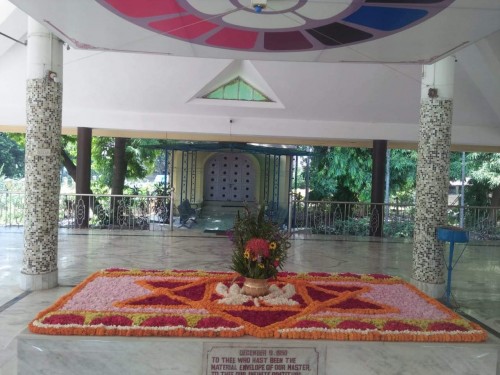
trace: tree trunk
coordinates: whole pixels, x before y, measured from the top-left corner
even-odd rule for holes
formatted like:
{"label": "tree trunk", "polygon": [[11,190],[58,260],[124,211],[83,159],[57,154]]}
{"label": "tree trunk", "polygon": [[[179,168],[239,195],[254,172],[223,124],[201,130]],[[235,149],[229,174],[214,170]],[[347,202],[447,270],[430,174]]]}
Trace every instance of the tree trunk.
{"label": "tree trunk", "polygon": [[[111,190],[111,195],[123,195],[126,173],[127,169],[126,148],[129,138],[115,138],[114,155],[114,160]],[[121,208],[120,210],[122,198],[115,198],[114,196],[111,200],[114,223],[121,225],[124,218],[124,213]]]}
{"label": "tree trunk", "polygon": [[[76,172],[77,166],[73,162],[65,150],[61,148],[62,161],[63,165],[66,169],[71,178],[76,182]],[[99,211],[106,212],[96,197],[94,197],[90,205],[94,211]],[[68,205],[68,210],[72,211],[76,207],[76,203],[72,203],[70,208]],[[107,214],[106,214],[103,222],[109,222],[109,218]],[[90,189],[88,194],[94,195],[92,189]],[[70,216],[74,215],[73,211]]]}
{"label": "tree trunk", "polygon": [[72,179],[76,182],[76,166],[71,159],[67,153],[64,149],[61,149],[62,161],[63,165]]}
{"label": "tree trunk", "polygon": [[111,194],[116,195],[122,195],[123,193],[127,167],[126,149],[128,138],[115,138],[114,155],[113,175],[112,178]]}

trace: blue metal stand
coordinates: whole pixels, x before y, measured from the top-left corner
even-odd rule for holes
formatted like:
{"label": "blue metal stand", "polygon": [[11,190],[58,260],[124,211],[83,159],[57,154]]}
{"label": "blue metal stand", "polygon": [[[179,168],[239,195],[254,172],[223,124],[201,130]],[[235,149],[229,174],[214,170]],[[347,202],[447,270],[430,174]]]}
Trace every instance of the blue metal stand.
{"label": "blue metal stand", "polygon": [[445,294],[445,301],[446,305],[451,306],[450,298],[451,296],[451,290],[452,272],[454,267],[453,263],[454,249],[454,243],[465,243],[469,242],[469,232],[457,227],[452,227],[448,226],[446,227],[437,227],[437,234],[438,240],[450,243],[450,247],[448,264],[447,268],[448,274],[446,289]]}

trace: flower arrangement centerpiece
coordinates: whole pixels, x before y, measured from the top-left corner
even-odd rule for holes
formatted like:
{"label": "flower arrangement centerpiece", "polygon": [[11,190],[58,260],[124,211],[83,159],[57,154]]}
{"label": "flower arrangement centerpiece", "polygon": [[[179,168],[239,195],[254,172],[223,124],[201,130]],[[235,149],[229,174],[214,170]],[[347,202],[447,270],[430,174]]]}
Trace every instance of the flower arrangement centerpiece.
{"label": "flower arrangement centerpiece", "polygon": [[262,280],[263,285],[267,285],[267,279],[276,278],[278,271],[281,270],[287,257],[287,251],[290,246],[288,239],[288,235],[284,232],[269,218],[265,216],[264,206],[257,212],[253,212],[246,206],[243,214],[238,213],[235,220],[232,235],[234,246],[231,269],[248,279],[250,283],[244,283],[243,292],[248,294],[261,293],[258,291],[252,291],[256,286],[250,287],[251,279]]}

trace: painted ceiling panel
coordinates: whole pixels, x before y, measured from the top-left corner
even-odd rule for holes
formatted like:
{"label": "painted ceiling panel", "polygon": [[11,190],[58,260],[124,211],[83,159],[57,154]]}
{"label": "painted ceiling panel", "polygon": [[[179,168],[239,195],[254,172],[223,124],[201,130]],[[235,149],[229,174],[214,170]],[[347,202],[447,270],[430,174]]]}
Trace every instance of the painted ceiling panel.
{"label": "painted ceiling panel", "polygon": [[[369,142],[373,139],[415,143],[418,138],[421,64],[451,54],[457,57],[453,142],[464,145],[485,145],[500,148],[499,78],[500,74],[500,0],[416,1],[270,0],[262,15],[253,14],[248,0],[211,0],[211,9],[205,0],[148,1],[42,0],[11,0],[75,48],[65,51],[63,128],[82,126],[113,131],[152,132],[159,136],[242,140],[255,139],[284,140],[294,143]],[[26,47],[12,41],[10,49],[0,57],[0,126],[24,123]],[[261,103],[199,99],[240,74],[249,83],[271,98],[272,103]],[[248,20],[261,16],[286,17],[289,13],[304,23],[291,27],[273,28],[260,21],[250,27],[224,21],[225,15],[245,12]],[[391,62],[416,62],[416,64],[391,64]],[[387,11],[381,15],[376,13],[380,7]],[[139,9],[137,3],[147,5]]]}
{"label": "painted ceiling panel", "polygon": [[267,5],[259,15],[253,10],[251,0],[213,0],[209,2],[197,0],[77,0],[11,0],[14,4],[46,26],[75,48],[167,54],[180,56],[247,59],[256,60],[341,62],[346,61],[375,62],[402,62],[425,63],[435,61],[500,29],[500,2],[496,0],[357,0],[267,0]]}

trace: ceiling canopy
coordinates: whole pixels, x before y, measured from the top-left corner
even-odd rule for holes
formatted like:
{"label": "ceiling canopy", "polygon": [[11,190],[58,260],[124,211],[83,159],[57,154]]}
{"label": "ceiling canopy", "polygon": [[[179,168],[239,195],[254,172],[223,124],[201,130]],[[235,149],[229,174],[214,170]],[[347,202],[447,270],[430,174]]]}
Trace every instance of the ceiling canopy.
{"label": "ceiling canopy", "polygon": [[[374,139],[387,139],[390,147],[414,147],[418,140],[420,98],[422,81],[421,65],[452,54],[455,58],[455,75],[452,146],[464,150],[500,150],[500,0],[269,0],[260,14],[251,5],[261,0],[9,0],[18,7],[0,25],[0,31],[22,42],[0,37],[0,128],[23,132],[25,125],[25,104],[27,49],[23,43],[26,39],[26,14],[40,22],[72,48],[64,51],[64,84],[63,131],[70,132],[79,127],[90,127],[96,135],[148,137],[152,138],[259,143],[360,146],[368,147]],[[269,101],[257,100],[261,92]]]}
{"label": "ceiling canopy", "polygon": [[341,62],[396,62],[427,63],[435,61],[500,29],[500,1],[494,0],[258,0],[266,5],[260,13],[255,12],[253,5],[257,0],[12,0],[14,4],[46,26],[74,48],[165,54],[181,56],[263,60]]}

